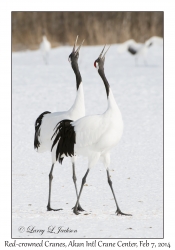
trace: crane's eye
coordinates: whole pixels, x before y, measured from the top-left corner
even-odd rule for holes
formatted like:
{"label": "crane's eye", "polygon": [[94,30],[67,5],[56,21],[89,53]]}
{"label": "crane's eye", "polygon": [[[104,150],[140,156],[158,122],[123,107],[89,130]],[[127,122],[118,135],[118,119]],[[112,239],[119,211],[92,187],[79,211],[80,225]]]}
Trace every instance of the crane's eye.
{"label": "crane's eye", "polygon": [[98,68],[96,67],[98,67],[98,62],[96,60],[94,63],[94,67]]}
{"label": "crane's eye", "polygon": [[98,69],[99,69],[99,66],[97,61],[94,62],[94,67]]}

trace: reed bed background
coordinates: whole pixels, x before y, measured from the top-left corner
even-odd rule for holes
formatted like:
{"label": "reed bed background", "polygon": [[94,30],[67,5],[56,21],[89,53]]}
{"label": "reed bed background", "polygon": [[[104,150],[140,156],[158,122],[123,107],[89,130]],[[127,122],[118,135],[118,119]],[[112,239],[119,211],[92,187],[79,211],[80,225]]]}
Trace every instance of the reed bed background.
{"label": "reed bed background", "polygon": [[44,30],[53,48],[62,45],[69,45],[73,43],[77,34],[82,38],[85,38],[85,45],[97,45],[106,43],[110,44],[123,42],[129,39],[134,39],[138,42],[143,42],[152,36],[158,36],[163,37],[163,12],[110,12],[64,12],[60,11],[50,12],[22,12],[12,12],[12,49],[13,51],[29,49],[37,49],[42,39],[42,34]]}

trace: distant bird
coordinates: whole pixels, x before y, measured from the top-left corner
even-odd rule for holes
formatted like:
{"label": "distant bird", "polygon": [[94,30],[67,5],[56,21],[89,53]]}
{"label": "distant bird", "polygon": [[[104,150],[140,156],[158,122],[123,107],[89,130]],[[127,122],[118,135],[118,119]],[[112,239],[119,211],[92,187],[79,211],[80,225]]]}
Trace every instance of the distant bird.
{"label": "distant bird", "polygon": [[[107,172],[107,179],[113,195],[117,208],[116,213],[122,215],[131,215],[121,212],[119,207],[115,196],[111,181],[109,172],[110,158],[110,151],[119,141],[122,135],[123,129],[123,122],[121,113],[116,103],[111,89],[107,79],[104,72],[104,67],[105,55],[109,48],[106,51],[103,56],[103,54],[105,47],[105,45],[97,60],[95,60],[94,65],[103,81],[106,91],[108,104],[108,108],[103,114],[99,115],[86,116],[75,121],[67,119],[59,122],[55,128],[55,131],[52,137],[53,141],[52,149],[56,148],[56,159],[61,163],[65,156],[82,155],[88,157],[88,168],[82,180],[81,188],[78,197],[76,204],[73,211],[77,215],[79,214],[78,209],[78,205],[83,188],[86,181],[86,178],[91,168],[101,159]],[[97,178],[97,185],[98,183],[98,176]]]}
{"label": "distant bird", "polygon": [[145,41],[145,46],[149,47],[153,44],[159,45],[163,46],[163,38],[162,37],[154,36]]}
{"label": "distant bird", "polygon": [[127,50],[130,54],[135,56],[135,62],[137,65],[138,58],[143,58],[145,64],[147,64],[147,59],[146,61],[148,50],[148,48],[154,44],[159,45],[163,45],[163,38],[155,36],[152,37],[146,41],[145,42],[144,44],[139,45],[139,44],[134,41],[136,40],[131,39],[118,46],[118,52],[121,53]]}
{"label": "distant bird", "polygon": [[51,47],[51,44],[48,40],[46,36],[44,31],[43,30],[43,35],[42,39],[43,39],[40,45],[40,50],[42,54],[44,62],[46,63],[44,64],[48,64],[49,62],[49,55]]}
{"label": "distant bird", "polygon": [[118,53],[122,53],[126,51],[127,51],[130,46],[133,46],[135,50],[137,47],[137,50],[139,46],[140,47],[136,42],[134,39],[130,39],[126,41],[120,44],[119,44],[117,49]]}
{"label": "distant bird", "polygon": [[[76,78],[76,82],[77,94],[74,102],[71,108],[67,111],[60,112],[56,112],[52,113],[47,111],[42,113],[36,120],[35,124],[34,147],[37,151],[37,152],[42,153],[42,152],[51,151],[52,142],[51,140],[54,130],[55,127],[58,122],[64,119],[67,119],[76,120],[85,115],[85,111],[84,96],[82,78],[79,69],[78,64],[79,52],[84,40],[83,41],[80,46],[76,49],[76,45],[78,37],[78,35],[75,42],[75,43],[73,47],[72,53],[70,54],[68,59],[75,74]],[[56,159],[54,150],[53,149],[51,153],[52,155],[52,163],[51,170],[49,176],[49,195],[47,209],[48,211],[52,210],[57,211],[61,209],[52,209],[50,205],[51,193],[51,187],[53,176],[52,174],[54,166]],[[72,163],[73,173],[73,179],[77,196],[78,196],[78,193],[76,183],[75,164],[76,158],[74,155],[71,159]],[[78,210],[83,211],[83,210],[79,204],[78,206]]]}

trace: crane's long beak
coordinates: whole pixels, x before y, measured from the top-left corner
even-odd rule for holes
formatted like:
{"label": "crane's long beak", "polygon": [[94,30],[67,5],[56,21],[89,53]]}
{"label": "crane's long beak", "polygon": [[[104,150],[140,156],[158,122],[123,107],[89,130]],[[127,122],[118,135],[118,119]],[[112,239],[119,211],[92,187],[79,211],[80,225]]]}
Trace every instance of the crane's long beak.
{"label": "crane's long beak", "polygon": [[104,59],[106,54],[109,49],[111,45],[109,45],[108,49],[107,49],[102,58]]}
{"label": "crane's long beak", "polygon": [[[110,45],[104,54],[103,53],[105,48],[107,46],[105,45],[102,50],[99,56],[99,58],[100,58],[104,59],[106,54],[109,49],[111,45]],[[101,55],[103,54],[103,56]]]}
{"label": "crane's long beak", "polygon": [[104,50],[106,46],[106,44],[105,44],[99,56],[99,58],[102,58],[102,55]]}
{"label": "crane's long beak", "polygon": [[75,52],[76,53],[78,53],[81,47],[85,40],[86,39],[84,39]]}
{"label": "crane's long beak", "polygon": [[73,47],[73,51],[72,52],[76,51],[75,50],[78,38],[78,34],[77,36]]}

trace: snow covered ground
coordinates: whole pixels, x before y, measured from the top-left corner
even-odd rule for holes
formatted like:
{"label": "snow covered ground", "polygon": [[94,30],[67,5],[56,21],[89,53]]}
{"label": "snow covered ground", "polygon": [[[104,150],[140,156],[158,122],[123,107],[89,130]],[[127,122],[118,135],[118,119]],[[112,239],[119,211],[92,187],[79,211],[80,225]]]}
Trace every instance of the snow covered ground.
{"label": "snow covered ground", "polygon": [[[134,57],[127,53],[117,55],[117,45],[112,45],[106,56],[105,71],[124,120],[124,132],[121,141],[111,153],[111,160],[110,173],[119,206],[124,213],[131,213],[133,217],[115,216],[116,208],[110,188],[107,182],[106,171],[100,162],[90,171],[81,198],[81,205],[86,211],[77,216],[72,212],[72,208],[75,204],[76,198],[72,176],[72,168],[69,159],[65,159],[63,165],[55,164],[52,190],[51,207],[64,209],[58,212],[46,211],[48,197],[48,176],[51,166],[51,156],[49,152],[41,154],[36,153],[33,146],[34,132],[34,123],[39,114],[45,111],[60,111],[69,109],[74,100],[76,91],[74,74],[68,61],[68,57],[73,47],[60,47],[51,50],[49,66],[45,64],[39,51],[16,52],[12,54],[12,183],[12,237],[17,238],[163,238],[163,232],[163,48],[155,46],[149,47],[147,67],[141,59],[136,67]],[[87,115],[102,113],[106,108],[107,103],[105,90],[102,81],[93,65],[103,46],[83,46],[80,52],[79,65],[83,80]],[[79,157],[76,168],[78,189],[87,168],[87,159]],[[57,233],[59,227],[61,232]],[[69,232],[64,232],[67,228]]]}

